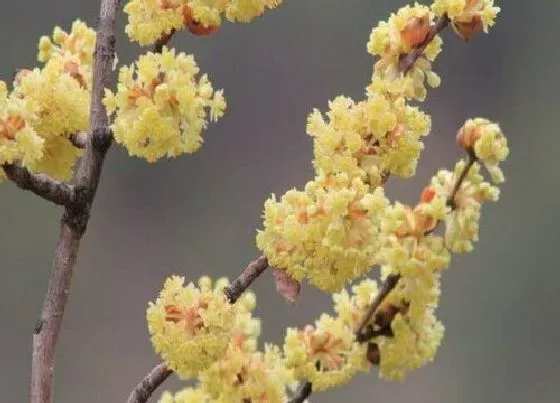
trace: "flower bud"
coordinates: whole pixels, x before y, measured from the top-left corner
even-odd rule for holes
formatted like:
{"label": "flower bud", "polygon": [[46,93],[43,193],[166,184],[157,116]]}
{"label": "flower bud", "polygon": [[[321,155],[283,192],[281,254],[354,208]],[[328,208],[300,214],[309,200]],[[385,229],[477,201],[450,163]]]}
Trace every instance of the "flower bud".
{"label": "flower bud", "polygon": [[453,26],[454,26],[456,32],[466,41],[470,40],[479,33],[483,31],[484,26],[480,15],[474,15],[470,20],[466,21],[458,21],[454,22]]}
{"label": "flower bud", "polygon": [[414,48],[418,46],[423,43],[426,39],[428,35],[430,28],[430,21],[427,13],[422,17],[414,17],[410,18],[406,25],[400,32],[402,41],[407,47]]}

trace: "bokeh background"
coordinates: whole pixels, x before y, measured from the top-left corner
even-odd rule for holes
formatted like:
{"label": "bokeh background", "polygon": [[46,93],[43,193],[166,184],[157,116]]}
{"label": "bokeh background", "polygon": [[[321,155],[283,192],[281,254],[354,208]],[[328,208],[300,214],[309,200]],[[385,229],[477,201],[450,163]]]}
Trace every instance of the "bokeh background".
{"label": "bokeh background", "polygon": [[[254,245],[255,228],[259,227],[263,201],[273,192],[280,194],[311,179],[312,140],[305,133],[306,115],[315,107],[326,109],[328,100],[339,94],[360,98],[371,75],[372,59],[365,49],[371,27],[406,1],[370,0],[286,0],[283,6],[248,25],[225,24],[219,35],[203,38],[181,33],[172,42],[178,49],[195,54],[201,69],[209,74],[216,87],[224,88],[229,104],[227,115],[205,133],[206,143],[197,154],[151,165],[113,147],[109,153],[88,231],[83,242],[57,354],[55,402],[60,403],[96,403],[123,402],[133,387],[158,360],[150,345],[144,317],[147,302],[155,297],[167,275],[177,273],[196,280],[202,273],[233,278],[258,253]],[[558,165],[560,138],[558,131],[560,80],[558,75],[560,2],[510,0],[498,2],[504,10],[491,34],[477,37],[471,44],[462,42],[448,30],[444,35],[444,51],[434,67],[443,77],[442,87],[431,91],[423,108],[433,115],[433,129],[415,179],[405,181],[393,179],[388,183],[388,194],[411,203],[438,167],[450,167],[460,154],[454,143],[455,131],[466,118],[481,115],[499,122],[509,138],[512,153],[505,167],[507,178],[500,202],[484,208],[480,242],[472,254],[456,257],[443,279],[443,294],[438,314],[446,326],[446,335],[435,362],[409,375],[404,383],[380,381],[375,371],[357,377],[344,389],[312,396],[312,402],[366,401],[414,402],[547,403],[560,402],[560,319],[559,315],[560,273],[558,260],[560,183]],[[1,235],[0,240],[0,402],[23,402],[27,400],[32,330],[40,310],[58,232],[60,210],[6,182],[0,186]],[[0,79],[9,80],[16,68],[34,66],[37,39],[58,24],[66,29],[77,16],[95,25],[98,1],[50,0],[2,1],[0,7]],[[271,274],[266,274],[253,285],[259,299],[257,314],[263,318],[263,340],[281,343],[286,326],[303,326],[331,307],[330,297],[306,286],[296,306],[289,306],[275,292]],[[119,61],[130,63],[141,50],[122,34],[125,22],[122,12],[117,23]],[[169,389],[179,389],[180,383],[173,379],[164,385]]]}

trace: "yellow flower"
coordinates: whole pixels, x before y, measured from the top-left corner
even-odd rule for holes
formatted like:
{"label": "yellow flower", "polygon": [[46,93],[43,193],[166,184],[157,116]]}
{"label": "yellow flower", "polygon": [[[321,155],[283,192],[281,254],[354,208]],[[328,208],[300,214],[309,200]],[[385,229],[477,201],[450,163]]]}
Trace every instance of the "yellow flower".
{"label": "yellow flower", "polygon": [[122,67],[119,74],[118,93],[114,94],[108,89],[104,100],[109,114],[115,113],[116,117],[112,126],[116,141],[127,149],[131,155],[143,157],[149,162],[153,162],[165,156],[172,157],[185,153],[192,153],[200,147],[203,141],[201,133],[207,126],[209,121],[215,121],[223,115],[226,105],[221,91],[214,91],[206,74],[196,80],[199,70],[192,56],[183,53],[175,54],[174,50],[163,49],[162,53],[148,53],[141,56],[135,65]]}
{"label": "yellow flower", "polygon": [[284,344],[284,352],[288,368],[294,368],[296,378],[307,380],[313,384],[313,389],[319,391],[337,387],[347,383],[359,371],[367,371],[369,366],[366,360],[366,347],[357,342],[352,330],[342,320],[323,314],[320,319],[316,322],[316,326],[308,326],[303,330],[288,328]]}
{"label": "yellow flower", "polygon": [[[462,184],[451,201],[454,208],[447,216],[445,220],[445,244],[454,253],[469,252],[473,249],[473,242],[478,241],[478,231],[482,204],[486,201],[497,201],[499,197],[499,189],[486,182],[480,173],[480,165],[475,163],[470,169]],[[456,181],[465,167],[466,161],[462,160],[457,163],[453,172],[441,170],[432,178],[431,184],[441,197],[449,198],[453,191]]]}
{"label": "yellow flower", "polygon": [[447,212],[444,197],[435,197],[428,203],[421,203],[414,208],[397,203],[385,211],[381,226],[381,236],[383,244],[379,254],[380,261],[389,272],[408,276],[416,276],[433,271],[441,271],[450,264],[450,255],[446,248],[442,237],[430,234],[437,225],[438,221],[444,220]]}
{"label": "yellow flower", "polygon": [[[44,147],[44,139],[37,135],[34,129],[30,124],[29,121],[32,116],[27,109],[24,101],[17,97],[9,96],[6,84],[0,80],[0,165],[5,164],[19,163],[30,170],[34,170],[38,161],[43,157]],[[0,179],[2,181],[4,173],[0,168]]]}
{"label": "yellow flower", "polygon": [[37,133],[44,138],[55,136],[68,136],[88,129],[89,110],[91,94],[84,81],[65,70],[64,64],[60,63],[61,59],[51,59],[42,69],[26,70],[21,70],[16,77],[13,94],[26,102],[26,108],[33,112],[30,122]]}
{"label": "yellow flower", "polygon": [[408,316],[398,313],[393,320],[391,325],[393,336],[380,336],[375,339],[380,355],[379,374],[381,378],[393,380],[402,380],[407,372],[418,368],[433,360],[439,346],[443,337],[444,327],[433,315],[432,311],[423,309],[422,321],[420,321],[414,325],[408,320]]}
{"label": "yellow flower", "polygon": [[164,392],[159,400],[159,403],[210,403],[211,401],[206,392],[199,388],[186,388],[174,394],[174,395],[168,391]]}
{"label": "yellow flower", "polygon": [[129,37],[143,45],[152,44],[162,37],[176,31],[186,28],[195,35],[208,35],[217,31],[221,24],[222,15],[232,22],[248,22],[264,13],[267,9],[271,9],[281,4],[283,0],[132,0],[125,6],[124,10],[128,15],[128,23],[125,30]]}
{"label": "yellow flower", "polygon": [[128,15],[128,23],[125,28],[125,31],[131,39],[137,41],[141,45],[148,45],[153,43],[164,35],[169,34],[172,30],[176,30],[180,29],[184,26],[182,2],[176,1],[146,0],[133,0],[128,2],[124,8],[125,13]]}
{"label": "yellow flower", "polygon": [[169,368],[173,370],[182,378],[189,378],[208,368],[212,363],[221,358],[225,354],[230,338],[234,332],[235,314],[235,308],[227,302],[227,298],[221,290],[199,289],[191,283],[184,287],[184,277],[172,277],[166,280],[164,287],[155,303],[150,303],[147,313],[148,325],[152,343],[157,353],[161,355]]}
{"label": "yellow flower", "polygon": [[74,147],[70,140],[65,137],[58,136],[45,139],[43,147],[43,156],[33,167],[33,171],[47,174],[52,177],[64,181],[70,180],[74,174],[74,168],[79,157],[83,154],[83,150]]}
{"label": "yellow flower", "polygon": [[80,20],[76,20],[72,25],[71,32],[67,33],[58,26],[54,28],[52,39],[47,36],[41,37],[39,43],[39,52],[37,57],[40,62],[57,64],[61,70],[70,75],[82,85],[87,88],[91,88],[91,84],[93,64],[93,55],[95,48],[96,34],[94,30],[90,28]]}
{"label": "yellow flower", "polygon": [[323,291],[338,291],[348,282],[368,272],[374,263],[378,247],[379,216],[388,203],[380,187],[371,194],[367,185],[359,178],[350,179],[347,175],[341,173],[336,175],[319,174],[314,180],[307,183],[304,191],[290,190],[278,202],[274,196],[265,202],[264,221],[264,230],[257,233],[257,245],[267,257],[272,266],[287,270],[291,277],[299,281],[306,278],[314,285]]}
{"label": "yellow flower", "polygon": [[486,119],[480,118],[468,119],[457,134],[457,142],[464,148],[473,152],[478,159],[482,161],[490,174],[491,178],[494,183],[502,183],[505,179],[503,173],[499,167],[499,163],[503,162],[509,154],[509,150],[506,137],[503,134],[498,124],[493,123]]}
{"label": "yellow flower", "polygon": [[[386,330],[371,340],[379,351],[379,376],[384,379],[403,380],[406,373],[432,361],[443,337],[444,326],[434,317],[434,311],[438,304],[441,291],[440,272],[427,269],[415,272],[403,270],[397,285],[385,299],[375,315],[375,324]],[[398,272],[393,265],[382,266],[382,275],[394,274]]]}
{"label": "yellow flower", "polygon": [[395,97],[403,96],[409,99],[424,100],[426,93],[424,83],[425,79],[431,87],[438,87],[440,82],[439,77],[431,69],[431,65],[441,50],[442,40],[438,35],[428,44],[422,54],[406,74],[400,70],[399,65],[401,55],[410,53],[425,41],[433,23],[434,15],[427,6],[416,4],[412,7],[406,6],[401,8],[390,16],[389,20],[380,22],[378,26],[372,30],[367,47],[370,54],[380,57],[375,65],[370,92],[380,92]]}
{"label": "yellow flower", "polygon": [[496,17],[501,8],[494,6],[494,0],[435,0],[432,6],[433,11],[436,15],[441,16],[447,14],[451,20],[454,30],[462,37],[468,41],[478,33],[482,31],[488,33],[488,28],[494,25]]}
{"label": "yellow flower", "polygon": [[292,371],[286,368],[278,347],[266,344],[264,353],[230,346],[227,353],[222,360],[215,363],[208,369],[200,374],[201,387],[211,396],[213,402],[221,403],[251,401],[253,403],[284,403],[286,399],[286,386],[294,381]]}
{"label": "yellow flower", "polygon": [[339,319],[348,327],[351,329],[356,329],[362,318],[377,294],[378,294],[379,290],[376,282],[370,279],[365,279],[352,287],[352,296],[345,290],[341,290],[341,292],[333,294],[334,309],[337,314]]}
{"label": "yellow flower", "polygon": [[413,176],[423,145],[420,139],[428,134],[431,124],[430,117],[414,107],[406,105],[404,97],[391,100],[377,92],[370,92],[366,100],[356,103],[349,98],[339,96],[329,103],[330,110],[327,112],[328,122],[317,109],[308,117],[307,130],[314,139],[314,165],[317,170],[332,174],[342,172],[351,177],[360,177],[373,189],[382,184],[387,176],[392,174],[404,177]]}

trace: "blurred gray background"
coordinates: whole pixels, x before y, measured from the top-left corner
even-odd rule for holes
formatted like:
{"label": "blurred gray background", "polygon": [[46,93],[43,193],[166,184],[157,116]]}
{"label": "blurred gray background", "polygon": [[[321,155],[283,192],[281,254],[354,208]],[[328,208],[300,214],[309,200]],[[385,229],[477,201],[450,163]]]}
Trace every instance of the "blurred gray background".
{"label": "blurred gray background", "polygon": [[[57,355],[55,402],[60,403],[98,403],[123,402],[133,387],[158,360],[150,344],[145,322],[146,303],[155,297],[167,275],[178,273],[195,280],[202,273],[233,278],[258,253],[254,245],[255,229],[261,225],[262,204],[271,192],[280,194],[293,186],[302,186],[311,176],[312,142],[305,132],[306,115],[315,107],[326,109],[328,100],[339,94],[360,98],[372,72],[372,59],[365,48],[371,28],[406,1],[370,0],[286,0],[284,5],[248,25],[225,24],[219,35],[197,38],[182,32],[171,43],[181,50],[194,53],[203,72],[208,72],[216,88],[224,88],[229,105],[226,116],[205,133],[206,144],[196,154],[153,164],[129,157],[117,146],[109,153],[88,231],[83,241]],[[444,51],[434,67],[443,77],[442,87],[429,92],[429,99],[422,107],[433,116],[433,128],[415,180],[390,180],[388,193],[410,203],[439,166],[450,167],[460,154],[453,142],[456,130],[466,118],[482,115],[499,122],[510,141],[511,155],[504,168],[507,176],[500,202],[484,208],[480,242],[472,254],[456,257],[443,280],[443,294],[438,314],[446,326],[446,335],[435,362],[409,375],[404,383],[380,381],[375,371],[357,377],[345,389],[313,395],[312,402],[367,401],[413,402],[544,403],[560,402],[560,319],[557,312],[560,277],[557,252],[560,196],[558,169],[559,51],[558,2],[511,0],[499,2],[503,9],[495,28],[466,45],[448,30],[444,35]],[[32,329],[38,316],[48,279],[61,210],[6,182],[0,185],[0,208],[3,231],[0,237],[0,403],[27,401]],[[50,0],[2,0],[0,7],[0,79],[9,80],[16,68],[35,66],[36,41],[58,24],[67,29],[76,16],[94,25],[99,1]],[[270,273],[257,280],[258,314],[263,320],[263,340],[282,343],[285,326],[304,326],[332,306],[329,297],[306,286],[296,306],[289,306],[276,294]],[[120,62],[130,63],[141,50],[122,34],[126,20],[119,14],[117,48]],[[181,384],[173,379],[164,386],[176,390]]]}

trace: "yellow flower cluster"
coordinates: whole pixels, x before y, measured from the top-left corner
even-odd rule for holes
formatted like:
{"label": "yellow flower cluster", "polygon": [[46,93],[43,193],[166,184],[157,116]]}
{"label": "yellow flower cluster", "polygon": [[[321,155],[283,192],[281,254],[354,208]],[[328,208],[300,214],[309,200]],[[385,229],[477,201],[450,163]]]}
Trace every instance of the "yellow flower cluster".
{"label": "yellow flower cluster", "polygon": [[436,35],[429,43],[421,55],[410,68],[408,72],[403,72],[400,65],[401,57],[411,52],[427,40],[428,34],[433,25],[434,15],[427,6],[417,4],[413,6],[406,6],[391,15],[387,22],[383,21],[372,31],[367,47],[369,53],[380,58],[375,65],[372,82],[367,91],[374,92],[382,92],[395,97],[403,96],[407,98],[423,101],[426,96],[425,79],[432,88],[440,85],[440,77],[432,71],[431,64],[441,51],[442,39]]}
{"label": "yellow flower cluster", "polygon": [[52,38],[44,36],[40,39],[38,59],[45,66],[33,70],[23,69],[18,72],[14,80],[12,92],[8,95],[3,84],[2,99],[3,109],[1,141],[0,162],[16,162],[33,172],[42,172],[62,180],[68,180],[73,174],[73,168],[82,151],[73,146],[69,140],[70,135],[87,130],[88,126],[93,53],[95,42],[95,32],[78,19],[73,23],[71,31],[67,33],[59,27],[55,27]]}
{"label": "yellow flower cluster", "polygon": [[314,165],[317,170],[330,173],[344,172],[351,177],[360,177],[374,189],[382,184],[389,174],[405,177],[410,177],[415,173],[417,162],[423,147],[421,138],[429,133],[431,125],[430,117],[416,108],[406,104],[403,97],[392,101],[378,92],[368,94],[367,100],[356,103],[349,98],[340,96],[329,103],[328,122],[316,108],[308,118],[307,131],[314,139]]}
{"label": "yellow flower cluster", "polygon": [[160,354],[168,366],[183,378],[189,378],[195,376],[201,371],[206,369],[215,361],[219,359],[225,354],[229,339],[234,332],[235,312],[234,306],[228,303],[227,298],[221,290],[215,290],[204,287],[198,288],[191,283],[184,287],[184,278],[174,276],[166,280],[164,287],[155,303],[150,303],[147,313],[148,324],[152,342],[156,352]]}
{"label": "yellow flower cluster", "polygon": [[503,134],[498,124],[493,123],[486,119],[480,118],[468,119],[457,134],[457,140],[460,146],[469,152],[473,152],[476,157],[483,162],[490,175],[493,182],[497,184],[504,182],[504,176],[498,164],[505,160],[510,152],[507,144],[507,140]]}
{"label": "yellow flower cluster", "polygon": [[314,326],[308,326],[303,330],[288,328],[284,344],[284,353],[286,357],[286,364],[288,368],[294,368],[296,378],[309,380],[315,390],[319,391],[340,386],[347,383],[359,370],[366,371],[370,368],[366,358],[366,347],[357,342],[351,329],[340,319],[323,314]]}
{"label": "yellow flower cluster", "polygon": [[174,395],[167,392],[161,398],[160,403],[207,402],[240,402],[248,400],[257,403],[283,403],[286,399],[286,389],[294,383],[293,371],[286,367],[284,358],[278,346],[266,345],[264,352],[257,351],[257,340],[260,333],[260,321],[250,315],[256,305],[254,293],[246,292],[233,304],[229,304],[223,290],[228,284],[227,279],[220,279],[213,283],[207,276],[199,279],[197,288],[192,283],[184,287],[184,278],[172,277],[167,280],[157,301],[149,306],[147,316],[153,345],[169,367],[183,378],[197,377],[199,383],[197,388],[188,388]]}
{"label": "yellow flower cluster", "polygon": [[[424,100],[427,84],[435,88],[441,82],[431,65],[441,50],[442,40],[437,34],[449,17],[457,30],[467,36],[461,23],[475,23],[479,17],[484,30],[492,24],[498,10],[490,0],[436,0],[432,8],[418,4],[403,7],[373,29],[367,48],[370,53],[378,57],[362,102],[339,96],[332,100],[326,113],[314,110],[307,119],[307,133],[313,137],[315,177],[301,190],[291,189],[278,200],[274,194],[264,203],[263,228],[257,232],[256,242],[272,267],[285,271],[295,281],[307,281],[323,291],[333,292],[335,316],[324,314],[312,325],[302,329],[288,328],[282,351],[277,346],[267,345],[263,353],[256,350],[261,323],[251,317],[255,297],[239,300],[229,312],[219,287],[212,288],[210,279],[201,279],[199,295],[211,294],[222,302],[213,312],[228,311],[232,316],[214,331],[211,324],[199,325],[198,331],[215,332],[223,341],[213,354],[213,363],[206,362],[190,374],[197,373],[199,383],[196,389],[188,388],[174,396],[166,392],[160,403],[252,401],[257,402],[285,402],[287,389],[296,381],[310,381],[316,391],[342,386],[360,371],[368,371],[371,364],[379,365],[379,376],[386,379],[403,379],[406,373],[433,360],[445,329],[435,316],[440,296],[441,274],[450,265],[451,253],[468,252],[478,237],[478,225],[482,203],[499,199],[499,189],[485,180],[480,173],[483,163],[495,184],[505,181],[499,165],[509,154],[507,141],[498,125],[481,118],[468,120],[457,134],[457,143],[468,153],[469,161],[460,160],[453,172],[440,170],[423,191],[416,206],[388,202],[383,186],[390,176],[410,177],[414,175],[423,146],[422,138],[430,132],[431,118],[408,102]],[[149,102],[156,98],[156,88],[165,78],[165,72],[150,67],[148,79],[132,80],[132,72],[125,70],[122,91],[119,105],[138,99],[133,94],[150,92]],[[208,28],[219,25],[222,10],[214,14],[194,9],[196,1],[176,3],[170,0],[168,13],[187,11],[188,19]],[[183,355],[191,361],[204,346],[189,334],[175,340],[165,335],[163,346],[192,343],[194,351],[186,355],[183,347],[171,347],[179,361]],[[365,276],[374,265],[379,265],[383,286]],[[149,40],[155,40],[177,28],[163,24]],[[159,319],[169,314],[167,306],[178,304],[166,302],[157,309]],[[165,324],[185,332],[184,320]],[[342,287],[361,277],[349,292]],[[222,0],[221,5],[251,3]],[[169,92],[159,97],[169,104]],[[183,303],[179,311],[193,309]],[[436,16],[443,17],[437,25]]]}
{"label": "yellow flower cluster", "polygon": [[95,32],[79,20],[73,23],[71,32],[67,33],[57,26],[54,30],[52,42],[49,37],[44,36],[40,39],[38,59],[46,64],[42,69],[22,70],[18,73],[14,85],[14,95],[25,99],[36,113],[32,123],[38,133],[44,136],[67,136],[82,131],[87,131],[88,125],[91,80],[92,76],[92,58],[95,42]]}
{"label": "yellow flower cluster", "polygon": [[[38,135],[32,126],[28,123],[29,119],[30,111],[27,110],[25,102],[20,98],[9,96],[6,84],[0,80],[0,165],[19,162],[24,166],[30,168],[35,167],[37,163],[43,156],[43,151],[44,139]],[[3,170],[0,170],[0,179],[3,179]]]}
{"label": "yellow flower cluster", "polygon": [[[408,71],[401,71],[400,61],[402,56],[422,45],[428,36],[434,16],[428,7],[417,5],[402,8],[386,22],[381,22],[372,32],[367,50],[380,57],[375,65],[372,81],[366,89],[366,99],[358,102],[340,95],[331,101],[325,117],[316,109],[307,118],[307,131],[314,139],[314,166],[317,177],[307,184],[305,191],[290,190],[278,202],[274,196],[265,203],[264,230],[257,233],[257,245],[275,267],[286,270],[292,277],[299,281],[305,278],[322,290],[337,292],[347,283],[367,273],[377,261],[379,248],[379,221],[389,203],[381,190],[390,175],[408,178],[414,175],[419,157],[424,147],[421,139],[429,133],[431,126],[430,117],[418,109],[407,104],[407,99],[423,99],[425,95],[424,80],[426,76],[431,83],[440,80],[431,72],[430,63],[441,50],[441,40],[437,37],[428,43],[423,53]],[[313,193],[317,188],[326,190],[330,200],[344,208],[336,210]],[[343,178],[347,185],[333,187],[324,183],[326,178],[329,182],[336,178]],[[359,215],[352,211],[357,206],[365,213]],[[347,197],[359,189],[358,196]],[[342,228],[345,230],[333,232],[332,228]],[[364,199],[359,205],[355,205],[359,199]]]}
{"label": "yellow flower cluster", "polygon": [[494,25],[496,17],[500,10],[499,7],[494,6],[494,0],[434,0],[432,7],[433,12],[438,16],[442,16],[445,14],[450,18],[455,31],[465,40],[469,40],[481,31],[488,32],[488,28]]}
{"label": "yellow flower cluster", "polygon": [[257,403],[284,403],[286,399],[286,387],[293,382],[293,372],[285,366],[281,352],[277,346],[266,344],[264,352],[241,348],[231,343],[225,358],[214,364],[200,376],[201,387],[209,394],[212,402],[222,403],[251,401]]}
{"label": "yellow flower cluster", "polygon": [[208,120],[215,121],[222,116],[226,107],[226,103],[221,90],[215,92],[206,74],[196,79],[199,70],[192,56],[183,53],[175,54],[174,50],[163,49],[162,53],[149,53],[142,55],[134,65],[124,66],[120,69],[118,87],[116,94],[107,89],[104,101],[109,114],[115,113],[116,116],[112,127],[116,141],[126,147],[131,155],[143,157],[149,162],[153,162],[165,156],[172,157],[185,153],[192,153],[200,147],[203,141],[201,133],[207,126]]}
{"label": "yellow flower cluster", "polygon": [[399,312],[391,322],[392,336],[380,336],[375,339],[380,355],[379,374],[381,378],[392,380],[402,380],[407,372],[418,368],[433,360],[443,337],[444,327],[433,315],[434,306],[427,306],[421,310],[420,314],[411,321],[412,314],[403,315]]}
{"label": "yellow flower cluster", "polygon": [[[380,357],[380,376],[389,379],[402,379],[405,373],[432,360],[443,335],[443,326],[435,317],[434,312],[439,300],[441,271],[450,265],[450,252],[459,253],[472,250],[472,243],[478,239],[478,226],[482,203],[486,201],[497,201],[500,190],[484,180],[480,172],[480,163],[460,160],[453,172],[440,170],[421,194],[420,204],[413,208],[397,203],[386,211],[382,221],[381,234],[383,245],[379,254],[382,265],[382,275],[400,275],[397,286],[384,301],[384,305],[373,319],[372,325],[381,328],[390,325],[390,332],[374,338]],[[468,120],[458,134],[458,143],[476,158],[485,159],[497,170],[497,164],[505,159],[508,153],[506,140],[498,126],[484,119]],[[445,222],[445,236],[433,235],[439,222]],[[348,298],[337,297],[339,301],[348,301]],[[498,182],[503,181],[502,175]]]}
{"label": "yellow flower cluster", "polygon": [[[454,208],[445,218],[445,244],[453,253],[470,252],[473,248],[473,242],[478,241],[479,223],[482,204],[486,201],[497,201],[499,197],[499,189],[484,180],[480,172],[480,167],[479,163],[474,163],[464,180],[451,201]],[[456,165],[454,171],[440,170],[432,180],[432,186],[441,197],[450,197],[458,177],[465,167],[466,161],[460,160]]]}
{"label": "yellow flower cluster", "polygon": [[233,22],[248,22],[261,15],[267,10],[278,6],[283,0],[132,0],[125,6],[124,11],[128,14],[129,20],[125,30],[129,37],[141,45],[148,45],[171,33],[185,28],[196,35],[209,35],[215,33],[220,28],[222,16]]}
{"label": "yellow flower cluster", "polygon": [[333,294],[334,309],[339,319],[351,330],[356,329],[361,320],[371,303],[373,296],[377,295],[379,291],[377,283],[373,279],[366,278],[351,288],[352,292],[351,296],[345,288],[338,293]]}
{"label": "yellow flower cluster", "polygon": [[299,281],[307,279],[317,287],[325,291],[338,291],[349,281],[367,273],[373,265],[378,248],[379,216],[386,206],[388,202],[381,188],[371,192],[366,184],[359,178],[350,179],[345,173],[329,174],[321,174],[307,184],[304,191],[290,190],[278,201],[273,197],[265,202],[264,223],[265,229],[257,233],[257,245],[268,258],[272,266],[284,269],[294,278]]}

